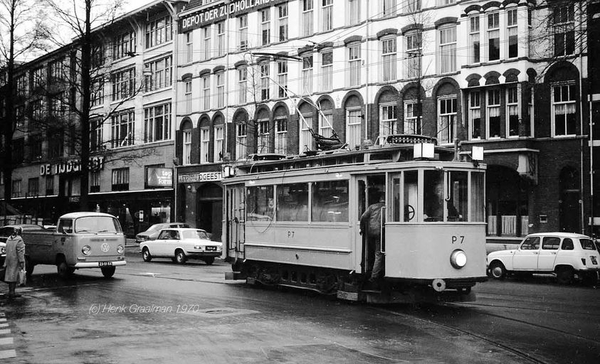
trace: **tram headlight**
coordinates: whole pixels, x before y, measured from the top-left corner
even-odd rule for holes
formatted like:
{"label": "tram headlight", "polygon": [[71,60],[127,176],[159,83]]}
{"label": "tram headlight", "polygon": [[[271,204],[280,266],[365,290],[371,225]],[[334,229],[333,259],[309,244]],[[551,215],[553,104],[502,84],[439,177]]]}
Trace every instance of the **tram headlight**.
{"label": "tram headlight", "polygon": [[453,251],[450,257],[450,261],[452,266],[457,269],[461,269],[465,266],[467,262],[467,258],[466,254],[463,250],[459,249]]}

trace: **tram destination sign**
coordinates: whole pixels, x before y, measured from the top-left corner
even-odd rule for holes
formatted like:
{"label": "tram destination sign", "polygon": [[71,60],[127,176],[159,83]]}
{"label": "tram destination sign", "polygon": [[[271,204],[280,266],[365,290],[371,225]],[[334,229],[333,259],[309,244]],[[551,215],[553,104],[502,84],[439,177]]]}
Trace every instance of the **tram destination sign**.
{"label": "tram destination sign", "polygon": [[221,171],[217,171],[213,172],[200,172],[194,173],[178,174],[178,182],[181,183],[207,182],[210,181],[220,181],[223,179]]}

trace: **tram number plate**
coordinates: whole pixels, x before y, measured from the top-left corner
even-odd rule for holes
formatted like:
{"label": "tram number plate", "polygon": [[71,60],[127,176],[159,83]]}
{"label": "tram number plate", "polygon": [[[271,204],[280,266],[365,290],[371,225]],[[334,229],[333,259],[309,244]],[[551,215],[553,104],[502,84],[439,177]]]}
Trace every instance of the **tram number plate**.
{"label": "tram number plate", "polygon": [[105,267],[114,265],[111,263],[113,262],[108,261],[110,262],[100,262],[98,263],[99,267]]}

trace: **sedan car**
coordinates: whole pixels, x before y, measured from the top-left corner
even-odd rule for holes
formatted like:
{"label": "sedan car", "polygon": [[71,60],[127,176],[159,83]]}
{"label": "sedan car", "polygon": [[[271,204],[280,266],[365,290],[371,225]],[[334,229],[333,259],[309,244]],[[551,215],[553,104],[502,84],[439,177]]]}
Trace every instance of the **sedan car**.
{"label": "sedan car", "polygon": [[161,229],[172,228],[190,228],[189,224],[178,222],[174,222],[170,223],[161,223],[155,224],[151,226],[145,231],[137,234],[136,237],[136,243],[140,244],[141,242],[149,240],[155,240],[158,236]]}
{"label": "sedan car", "polygon": [[163,257],[170,258],[175,262],[183,264],[189,259],[201,259],[209,265],[213,264],[215,257],[222,255],[222,243],[211,241],[207,232],[201,229],[187,228],[169,228],[160,230],[157,240],[151,240],[143,241],[140,246],[142,254],[143,260],[147,262],[151,261],[154,257]]}
{"label": "sedan car", "polygon": [[592,284],[596,284],[600,270],[600,255],[592,239],[588,236],[574,233],[548,232],[527,235],[517,249],[505,250],[492,252],[487,256],[488,270],[490,276],[497,279],[502,279],[509,274],[518,273],[539,273],[556,275],[559,282],[564,284],[572,282],[575,276]]}

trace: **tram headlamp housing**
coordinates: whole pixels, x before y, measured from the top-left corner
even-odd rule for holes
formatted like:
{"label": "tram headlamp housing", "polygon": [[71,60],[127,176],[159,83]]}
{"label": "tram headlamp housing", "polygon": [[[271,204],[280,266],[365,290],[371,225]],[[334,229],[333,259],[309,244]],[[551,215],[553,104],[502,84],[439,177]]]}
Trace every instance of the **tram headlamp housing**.
{"label": "tram headlamp housing", "polygon": [[467,261],[467,256],[465,252],[461,249],[457,249],[452,252],[452,253],[450,257],[450,261],[452,266],[457,269],[461,269],[462,268],[466,265]]}

